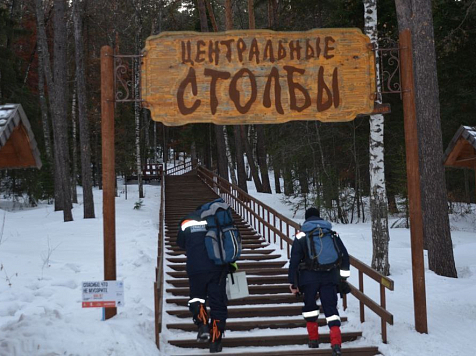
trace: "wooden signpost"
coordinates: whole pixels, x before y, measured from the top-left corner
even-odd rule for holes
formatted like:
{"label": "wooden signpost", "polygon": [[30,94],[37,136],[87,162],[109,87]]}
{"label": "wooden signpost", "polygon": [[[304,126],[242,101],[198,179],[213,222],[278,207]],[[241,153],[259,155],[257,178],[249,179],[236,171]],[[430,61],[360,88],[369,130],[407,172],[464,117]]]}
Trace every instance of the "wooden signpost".
{"label": "wooden signpost", "polygon": [[373,111],[375,95],[375,69],[374,56],[369,38],[358,29],[317,29],[305,32],[276,32],[268,30],[250,30],[230,31],[219,33],[167,32],[147,38],[142,67],[142,97],[145,106],[151,110],[152,118],[167,125],[183,125],[189,123],[211,122],[217,124],[273,124],[296,120],[318,120],[326,122],[352,121],[358,114],[369,114]]}

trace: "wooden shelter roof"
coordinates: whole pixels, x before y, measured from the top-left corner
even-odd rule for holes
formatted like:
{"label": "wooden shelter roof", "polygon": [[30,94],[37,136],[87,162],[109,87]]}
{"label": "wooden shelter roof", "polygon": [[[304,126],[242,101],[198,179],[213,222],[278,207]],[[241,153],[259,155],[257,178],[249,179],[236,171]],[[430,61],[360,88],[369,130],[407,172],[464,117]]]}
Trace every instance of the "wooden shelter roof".
{"label": "wooden shelter roof", "polygon": [[453,138],[450,142],[445,152],[444,162],[445,166],[464,168],[476,168],[476,127],[464,126],[460,126]]}
{"label": "wooden shelter roof", "polygon": [[0,106],[0,169],[33,168],[41,168],[42,164],[40,157],[40,153],[29,122],[21,104],[6,104]]}

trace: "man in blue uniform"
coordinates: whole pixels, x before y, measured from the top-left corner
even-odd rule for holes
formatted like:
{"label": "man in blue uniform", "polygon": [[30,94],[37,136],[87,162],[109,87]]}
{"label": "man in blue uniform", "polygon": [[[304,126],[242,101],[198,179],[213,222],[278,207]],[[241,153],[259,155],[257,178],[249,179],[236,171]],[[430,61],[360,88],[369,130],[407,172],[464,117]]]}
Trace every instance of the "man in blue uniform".
{"label": "man in blue uniform", "polygon": [[[197,342],[204,342],[210,341],[210,353],[222,352],[222,347],[221,343],[222,335],[225,330],[227,315],[227,302],[225,277],[228,270],[228,265],[216,265],[208,256],[205,244],[205,238],[207,231],[206,226],[207,222],[201,219],[200,212],[200,208],[184,217],[179,224],[177,242],[178,246],[185,250],[187,258],[186,268],[189,279],[190,293],[190,298],[188,305],[193,317],[193,321],[198,327]],[[206,308],[206,304],[207,298],[209,303],[211,320],[209,325],[209,317]]]}
{"label": "man in blue uniform", "polygon": [[[290,289],[293,294],[304,293],[304,306],[302,310],[302,314],[306,321],[310,348],[319,348],[318,322],[319,309],[316,303],[316,296],[318,292],[330,332],[330,338],[333,355],[341,355],[341,334],[340,327],[341,323],[337,307],[337,292],[348,293],[349,287],[345,281],[350,275],[349,266],[349,256],[346,249],[338,235],[332,232],[332,227],[331,223],[320,218],[318,208],[308,208],[305,214],[305,221],[301,228],[301,232],[297,233],[292,246],[288,280],[290,284]],[[308,237],[310,236],[317,240],[317,245]]]}

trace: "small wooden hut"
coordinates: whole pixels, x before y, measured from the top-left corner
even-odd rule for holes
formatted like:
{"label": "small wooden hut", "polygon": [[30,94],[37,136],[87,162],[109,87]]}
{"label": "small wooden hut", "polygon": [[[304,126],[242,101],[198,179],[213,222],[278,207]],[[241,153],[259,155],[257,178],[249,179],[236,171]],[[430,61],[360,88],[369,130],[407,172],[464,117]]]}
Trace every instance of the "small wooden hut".
{"label": "small wooden hut", "polygon": [[476,174],[476,127],[464,126],[460,126],[453,138],[450,142],[445,152],[444,161],[444,166],[459,168],[469,168],[474,169]]}
{"label": "small wooden hut", "polygon": [[42,164],[39,151],[29,122],[21,104],[8,104],[4,105],[0,105],[0,169],[35,168],[41,169]]}
{"label": "small wooden hut", "polygon": [[460,168],[476,168],[476,127],[464,126],[460,126],[460,127],[449,144],[445,152],[445,157],[444,162],[445,166],[448,166]]}

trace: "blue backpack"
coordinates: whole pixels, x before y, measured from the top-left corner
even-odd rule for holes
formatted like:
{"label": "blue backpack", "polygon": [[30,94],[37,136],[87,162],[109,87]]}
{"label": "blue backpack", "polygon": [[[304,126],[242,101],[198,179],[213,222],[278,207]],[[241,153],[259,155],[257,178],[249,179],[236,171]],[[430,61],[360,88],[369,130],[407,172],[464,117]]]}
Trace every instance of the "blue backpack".
{"label": "blue backpack", "polygon": [[321,271],[328,271],[340,265],[341,259],[341,254],[336,242],[336,233],[331,230],[332,226],[330,222],[323,220],[311,220],[304,223],[301,229],[306,235],[305,237],[305,241],[307,256],[305,263],[305,268],[310,270]]}
{"label": "blue backpack", "polygon": [[235,262],[241,254],[242,248],[241,236],[233,221],[231,207],[220,198],[208,203],[204,204],[200,209],[202,220],[206,220],[207,233],[205,237],[205,244],[209,258],[217,265],[222,265]]}

